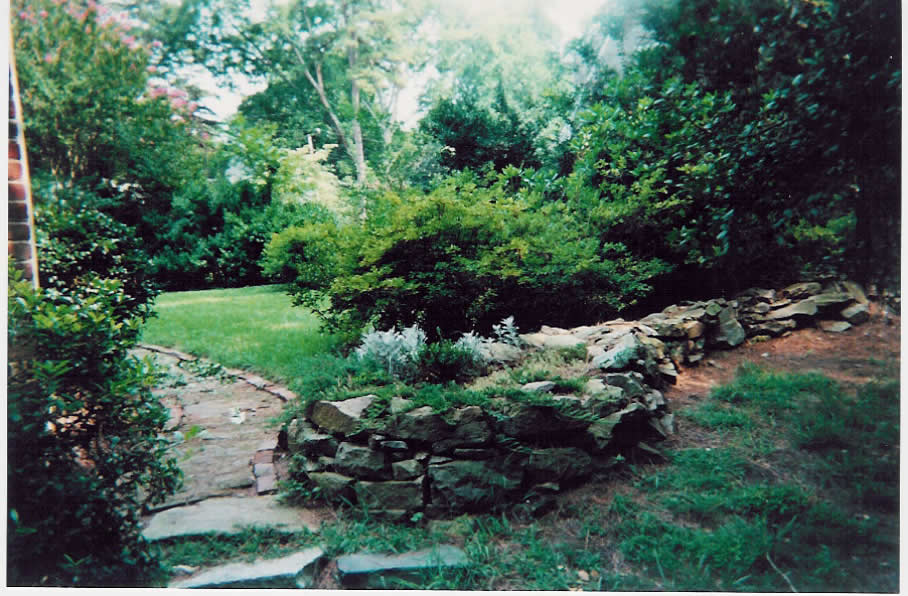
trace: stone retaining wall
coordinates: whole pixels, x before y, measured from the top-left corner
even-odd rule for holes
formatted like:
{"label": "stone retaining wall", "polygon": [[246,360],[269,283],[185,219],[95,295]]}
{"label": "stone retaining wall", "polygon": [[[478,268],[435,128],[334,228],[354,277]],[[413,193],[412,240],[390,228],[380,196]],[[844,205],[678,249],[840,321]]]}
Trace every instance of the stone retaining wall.
{"label": "stone retaining wall", "polygon": [[675,381],[680,368],[697,364],[709,350],[733,348],[752,338],[777,336],[803,326],[819,324],[832,333],[843,331],[870,318],[866,298],[860,287],[850,282],[796,284],[780,291],[751,289],[731,300],[720,299],[675,305],[636,321],[619,320],[571,329],[546,328],[521,336],[527,347],[518,351],[507,345],[488,345],[489,358],[513,364],[533,349],[586,347],[589,379],[582,392],[559,394],[556,382],[544,381],[523,385],[522,398],[494,398],[482,406],[472,405],[440,412],[399,397],[386,401],[369,394],[342,401],[316,401],[310,404],[304,417],[291,421],[286,430],[289,451],[303,456],[305,479],[328,499],[357,503],[397,519],[419,512],[434,516],[518,506],[535,513],[546,507],[555,493],[612,467],[618,458],[631,452],[658,453],[649,444],[673,433],[674,422],[660,389]]}

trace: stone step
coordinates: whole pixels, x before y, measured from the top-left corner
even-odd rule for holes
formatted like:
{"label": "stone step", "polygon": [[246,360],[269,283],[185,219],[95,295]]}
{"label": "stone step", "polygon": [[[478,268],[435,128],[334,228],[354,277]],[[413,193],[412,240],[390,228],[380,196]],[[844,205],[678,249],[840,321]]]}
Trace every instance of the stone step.
{"label": "stone step", "polygon": [[468,562],[466,555],[461,549],[451,545],[439,545],[433,548],[408,553],[392,555],[367,553],[357,553],[338,557],[336,561],[338,576],[342,585],[351,588],[384,588],[383,580],[389,578],[402,578],[411,577],[418,572],[442,567],[449,568],[466,566]]}
{"label": "stone step", "polygon": [[279,503],[274,495],[251,497],[224,497],[207,499],[192,505],[172,508],[156,514],[151,518],[143,531],[143,535],[147,540],[152,541],[182,536],[213,534],[238,534],[251,527],[270,528],[285,532],[318,531],[318,523],[314,514],[305,509],[286,506]]}
{"label": "stone step", "polygon": [[248,563],[232,563],[209,569],[191,578],[171,583],[168,588],[189,588],[210,589],[233,588],[279,588],[291,589],[312,587],[316,576],[323,562],[324,552],[320,547],[313,547],[279,559],[263,559]]}

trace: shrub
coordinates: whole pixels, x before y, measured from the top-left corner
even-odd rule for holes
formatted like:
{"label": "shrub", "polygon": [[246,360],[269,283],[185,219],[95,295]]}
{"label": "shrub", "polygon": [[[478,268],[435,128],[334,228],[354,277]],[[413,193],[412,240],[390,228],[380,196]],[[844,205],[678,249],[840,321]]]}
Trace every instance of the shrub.
{"label": "shrub", "polygon": [[519,337],[519,333],[514,321],[514,316],[512,315],[504,319],[498,324],[492,325],[492,331],[496,341],[510,345],[518,348],[523,346],[525,342]]}
{"label": "shrub", "polygon": [[415,378],[418,367],[419,356],[425,346],[426,336],[424,332],[415,325],[398,332],[393,328],[387,331],[374,331],[367,333],[363,336],[361,345],[355,350],[356,357],[367,367],[371,366],[386,370],[389,375],[401,379]]}
{"label": "shrub", "polygon": [[416,362],[421,379],[431,383],[445,383],[451,381],[463,383],[479,375],[483,371],[485,360],[480,351],[474,335],[467,335],[468,341],[461,340],[454,342],[447,340],[425,345],[419,352]]}
{"label": "shrub", "polygon": [[10,271],[8,340],[13,364],[8,384],[8,580],[11,585],[127,586],[144,584],[159,569],[140,535],[140,511],[144,504],[157,502],[175,489],[180,475],[174,461],[166,456],[167,442],[160,436],[168,414],[150,392],[156,376],[150,363],[127,356],[140,324],[140,317],[121,319],[130,298],[119,281],[87,277],[80,288],[34,290],[15,269]]}
{"label": "shrub", "polygon": [[393,378],[404,381],[426,381],[432,383],[444,383],[450,381],[463,382],[481,373],[486,362],[481,350],[483,339],[471,333],[465,334],[456,342],[445,340],[433,343],[426,343],[427,336],[419,327],[414,325],[399,332],[392,328],[387,331],[372,331],[363,335],[361,344],[354,351],[355,357],[368,370],[381,370]]}
{"label": "shrub", "polygon": [[138,317],[144,320],[151,316],[150,303],[159,292],[148,271],[148,257],[142,250],[134,230],[110,217],[103,209],[110,204],[91,190],[75,185],[66,185],[50,180],[38,178],[35,185],[36,205],[36,241],[39,254],[39,277],[42,286],[62,291],[68,288],[91,285],[94,279],[115,279],[121,282],[121,297],[114,306],[113,315],[118,321]]}
{"label": "shrub", "polygon": [[183,290],[204,287],[230,287],[261,284],[265,279],[261,263],[264,249],[275,233],[288,227],[331,218],[325,208],[319,205],[273,199],[268,191],[244,180],[233,183],[223,179],[200,181],[187,186],[172,200],[170,213],[159,234],[161,242],[154,255],[153,264],[155,278],[169,288]]}
{"label": "shrub", "polygon": [[470,173],[451,178],[427,196],[386,194],[369,213],[366,221],[339,226],[320,224],[289,230],[275,237],[267,250],[269,271],[297,275],[291,290],[297,301],[321,313],[328,324],[354,333],[371,324],[378,328],[417,325],[438,331],[438,336],[451,338],[470,330],[486,333],[505,316],[513,314],[528,325],[546,323],[562,325],[597,319],[622,310],[650,292],[647,281],[665,269],[658,260],[637,260],[627,255],[623,246],[589,236],[587,224],[561,205],[546,203],[534,193],[510,190],[519,172],[511,168],[483,188]]}

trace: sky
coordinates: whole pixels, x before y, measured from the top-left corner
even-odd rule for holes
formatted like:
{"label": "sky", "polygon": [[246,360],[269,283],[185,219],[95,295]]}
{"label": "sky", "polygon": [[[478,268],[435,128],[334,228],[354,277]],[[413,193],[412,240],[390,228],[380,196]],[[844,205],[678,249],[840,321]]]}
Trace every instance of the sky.
{"label": "sky", "polygon": [[[542,3],[544,12],[560,29],[563,42],[578,37],[599,8],[612,0],[547,0]],[[244,96],[260,91],[260,87],[248,86],[241,94],[218,88],[213,78],[199,71],[193,78],[195,82],[200,88],[209,92],[211,96],[202,100],[203,105],[213,110],[219,119],[225,119],[235,113]],[[459,2],[468,13],[504,20],[526,11],[533,0],[434,0],[432,1]],[[412,84],[403,90],[400,97],[399,118],[407,124],[411,124],[416,120],[418,99],[424,83],[414,79]],[[269,0],[254,0],[253,4],[257,3],[263,6]]]}

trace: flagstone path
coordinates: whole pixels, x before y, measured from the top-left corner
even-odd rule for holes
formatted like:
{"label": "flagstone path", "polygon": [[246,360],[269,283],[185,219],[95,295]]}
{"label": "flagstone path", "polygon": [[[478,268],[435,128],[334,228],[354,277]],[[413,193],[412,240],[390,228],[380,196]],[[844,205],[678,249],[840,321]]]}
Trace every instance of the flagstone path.
{"label": "flagstone path", "polygon": [[[272,420],[281,413],[285,400],[294,397],[289,390],[244,371],[225,369],[216,364],[171,349],[142,345],[133,352],[138,357],[151,357],[167,372],[153,393],[170,409],[170,419],[165,430],[173,444],[172,451],[183,473],[183,487],[149,512],[153,515],[146,519],[146,531],[148,539],[158,539],[187,533],[189,527],[196,533],[214,532],[229,533],[231,527],[258,525],[282,525],[293,531],[302,527],[317,528],[317,519],[304,509],[281,508],[274,500],[278,480],[286,477],[286,469],[277,452],[279,430]],[[246,511],[243,515],[231,512]]]}

